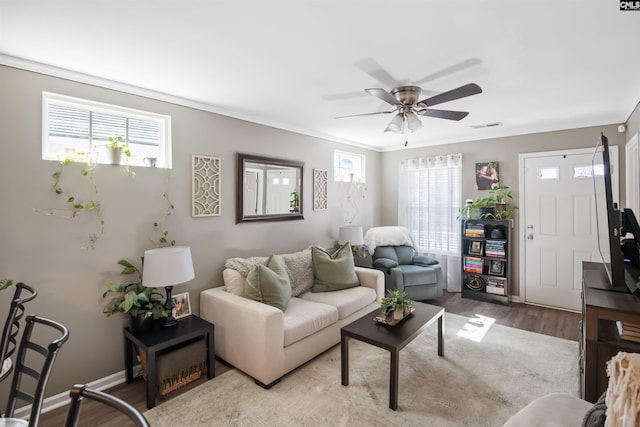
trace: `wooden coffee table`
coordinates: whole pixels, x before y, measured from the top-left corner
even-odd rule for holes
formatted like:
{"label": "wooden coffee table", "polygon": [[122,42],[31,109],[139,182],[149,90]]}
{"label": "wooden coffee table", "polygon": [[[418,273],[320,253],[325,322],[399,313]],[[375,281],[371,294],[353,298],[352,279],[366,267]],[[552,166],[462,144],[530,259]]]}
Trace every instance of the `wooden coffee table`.
{"label": "wooden coffee table", "polygon": [[438,320],[438,356],[444,356],[444,342],[443,338],[444,328],[444,308],[417,302],[413,302],[414,312],[394,326],[387,325],[376,322],[374,318],[380,313],[381,309],[377,309],[357,320],[341,328],[341,363],[342,385],[349,386],[349,353],[348,348],[349,338],[353,338],[389,351],[391,355],[390,366],[390,381],[389,406],[392,410],[396,410],[398,405],[399,352],[426,328]]}

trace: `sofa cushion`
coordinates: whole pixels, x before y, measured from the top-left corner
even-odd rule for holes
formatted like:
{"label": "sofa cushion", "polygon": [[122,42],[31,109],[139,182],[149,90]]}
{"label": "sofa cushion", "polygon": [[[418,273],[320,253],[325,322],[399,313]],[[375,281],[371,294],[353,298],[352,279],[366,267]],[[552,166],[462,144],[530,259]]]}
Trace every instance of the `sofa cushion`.
{"label": "sofa cushion", "polygon": [[437,273],[436,268],[413,265],[400,265],[396,267],[402,270],[403,280],[404,286],[409,286],[422,285],[431,283],[436,284],[437,282]]}
{"label": "sofa cushion", "polygon": [[355,268],[352,251],[348,241],[338,249],[335,253],[331,255],[324,249],[316,246],[312,247],[312,258],[314,281],[312,292],[326,292],[344,289],[354,287],[359,285],[359,280],[355,272]]}
{"label": "sofa cushion", "polygon": [[244,289],[245,285],[246,277],[236,270],[230,268],[226,268],[223,271],[223,279],[226,291],[233,294],[240,296],[244,296]]}
{"label": "sofa cushion", "polygon": [[285,254],[281,255],[289,274],[292,288],[292,296],[298,296],[305,292],[307,292],[312,289],[314,277],[313,273],[311,247],[306,248],[308,249],[290,254]]}
{"label": "sofa cushion", "polygon": [[302,299],[332,306],[337,309],[340,320],[344,319],[375,301],[377,296],[375,290],[362,286],[355,287],[331,292],[322,292],[318,293],[308,292],[299,297]]}
{"label": "sofa cushion", "polygon": [[264,264],[256,264],[248,273],[245,284],[245,296],[250,299],[270,305],[279,309],[285,311],[291,297],[291,286],[288,274],[284,266],[279,260],[277,256],[273,255],[266,260]]}
{"label": "sofa cushion", "polygon": [[255,265],[259,263],[264,263],[267,259],[267,257],[250,257],[248,258],[231,258],[226,260],[224,267],[238,271],[245,279],[249,271]]}
{"label": "sofa cushion", "polygon": [[583,418],[591,406],[589,402],[565,393],[552,393],[536,399],[527,405],[511,417],[503,426],[504,427],[540,426],[575,427],[580,426]]}
{"label": "sofa cushion", "polygon": [[397,256],[399,265],[404,265],[408,264],[409,265],[413,263],[413,258],[415,254],[413,247],[409,246],[396,246],[395,249]]}
{"label": "sofa cushion", "polygon": [[378,246],[375,250],[374,254],[372,258],[376,260],[380,258],[388,259],[397,263],[398,263],[398,258],[395,250],[393,246]]}
{"label": "sofa cushion", "polygon": [[338,320],[338,310],[330,305],[317,303],[312,301],[306,301],[302,299],[293,297],[290,301],[288,306],[284,313],[284,348],[337,322]]}

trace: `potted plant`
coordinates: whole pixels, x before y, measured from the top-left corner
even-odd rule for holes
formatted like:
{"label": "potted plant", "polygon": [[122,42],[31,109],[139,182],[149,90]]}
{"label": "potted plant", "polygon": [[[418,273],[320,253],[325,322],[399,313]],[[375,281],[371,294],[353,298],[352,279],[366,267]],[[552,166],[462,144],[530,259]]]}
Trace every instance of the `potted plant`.
{"label": "potted plant", "polygon": [[111,160],[111,164],[120,164],[123,153],[127,157],[131,157],[131,153],[127,145],[122,137],[118,136],[118,137],[108,137],[108,143],[106,146]]}
{"label": "potted plant", "polygon": [[518,208],[513,202],[513,197],[508,186],[494,186],[490,191],[488,197],[480,197],[473,201],[466,203],[459,211],[458,219],[466,220],[467,219],[478,219],[501,220],[510,218]]}
{"label": "potted plant", "polygon": [[513,197],[508,186],[495,186],[490,191],[490,197],[494,203],[494,218],[500,220],[510,218],[518,207],[513,204]]}
{"label": "potted plant", "polygon": [[157,318],[167,317],[168,313],[164,307],[165,301],[165,297],[154,288],[143,286],[141,270],[127,260],[123,259],[117,263],[124,267],[120,274],[125,275],[137,275],[137,280],[127,283],[119,283],[111,282],[106,284],[107,289],[103,294],[103,299],[108,299],[108,305],[104,308],[103,313],[110,316],[116,313],[124,313],[130,316],[132,330],[137,330],[149,328],[153,325],[153,320]]}
{"label": "potted plant", "polygon": [[390,290],[387,291],[386,297],[381,300],[381,307],[384,311],[386,316],[391,316],[393,320],[399,320],[411,313],[412,301],[407,296],[406,292],[401,292],[396,289]]}

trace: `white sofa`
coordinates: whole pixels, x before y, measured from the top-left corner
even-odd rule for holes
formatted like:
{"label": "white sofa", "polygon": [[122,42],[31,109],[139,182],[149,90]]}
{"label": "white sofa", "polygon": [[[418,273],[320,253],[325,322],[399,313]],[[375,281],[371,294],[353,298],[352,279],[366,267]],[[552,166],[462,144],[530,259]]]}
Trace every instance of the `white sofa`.
{"label": "white sofa", "polygon": [[[223,273],[225,286],[216,287],[202,291],[200,297],[200,316],[215,325],[215,355],[254,378],[257,384],[267,389],[278,382],[282,376],[340,342],[340,331],[341,327],[356,320],[377,307],[384,296],[384,274],[378,270],[355,267],[361,286],[335,291],[314,293],[305,289],[301,294],[292,297],[285,311],[244,297],[230,291],[233,281],[236,287],[245,279],[232,269],[226,268]],[[313,277],[312,271],[303,270],[311,267],[310,261],[296,272],[293,264],[289,270],[293,289],[298,288],[299,276]]]}

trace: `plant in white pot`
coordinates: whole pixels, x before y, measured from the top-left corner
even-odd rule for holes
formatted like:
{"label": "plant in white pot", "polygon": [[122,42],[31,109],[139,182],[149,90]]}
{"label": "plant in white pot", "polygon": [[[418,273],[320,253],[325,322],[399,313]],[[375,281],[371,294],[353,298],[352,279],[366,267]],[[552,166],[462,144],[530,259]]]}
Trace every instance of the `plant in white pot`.
{"label": "plant in white pot", "polygon": [[126,157],[130,157],[131,153],[128,146],[124,140],[120,135],[116,137],[109,137],[108,139],[107,150],[111,164],[121,164],[122,155],[125,155]]}

